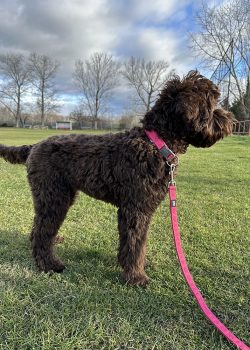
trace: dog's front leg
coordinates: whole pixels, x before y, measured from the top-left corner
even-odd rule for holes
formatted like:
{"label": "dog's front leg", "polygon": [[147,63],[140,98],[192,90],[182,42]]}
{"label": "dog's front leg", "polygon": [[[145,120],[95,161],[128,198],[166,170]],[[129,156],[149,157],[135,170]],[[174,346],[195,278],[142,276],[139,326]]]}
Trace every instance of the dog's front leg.
{"label": "dog's front leg", "polygon": [[126,283],[134,285],[143,286],[147,285],[149,279],[144,271],[146,247],[147,232],[150,221],[151,215],[143,213],[133,206],[128,206],[126,207],[121,207],[118,211],[118,225],[120,241],[118,256],[118,260],[123,269],[123,278]]}

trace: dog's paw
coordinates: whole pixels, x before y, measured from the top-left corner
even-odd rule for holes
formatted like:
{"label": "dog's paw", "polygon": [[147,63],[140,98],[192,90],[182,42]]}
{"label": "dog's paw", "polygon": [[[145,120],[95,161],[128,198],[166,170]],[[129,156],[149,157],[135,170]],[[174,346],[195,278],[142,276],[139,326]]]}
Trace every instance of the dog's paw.
{"label": "dog's paw", "polygon": [[124,272],[122,277],[125,283],[130,285],[142,287],[146,287],[148,284],[150,279],[149,278],[145,273],[132,273]]}
{"label": "dog's paw", "polygon": [[57,273],[62,273],[64,270],[65,269],[65,265],[64,264],[60,262],[61,263],[57,263],[53,265],[51,270]]}
{"label": "dog's paw", "polygon": [[36,259],[36,262],[38,267],[40,271],[44,271],[45,273],[49,273],[53,272],[60,273],[65,269],[65,265],[58,259],[49,257],[51,258],[43,259]]}

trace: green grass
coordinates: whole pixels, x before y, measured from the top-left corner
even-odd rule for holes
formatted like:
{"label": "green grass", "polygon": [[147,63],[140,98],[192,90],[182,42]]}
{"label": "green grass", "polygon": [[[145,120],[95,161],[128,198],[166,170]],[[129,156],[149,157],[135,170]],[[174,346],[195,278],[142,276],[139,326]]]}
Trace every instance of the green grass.
{"label": "green grass", "polygon": [[[167,201],[157,210],[150,228],[148,247],[148,258],[151,265],[146,269],[152,281],[147,289],[124,286],[120,281],[120,269],[116,264],[116,248],[118,240],[116,216],[116,209],[110,205],[100,202],[81,194],[69,213],[60,231],[66,241],[55,248],[68,267],[63,274],[50,276],[38,273],[31,258],[28,234],[31,228],[33,212],[31,196],[26,179],[25,166],[13,165],[0,161],[0,350],[101,350],[173,350],[234,349],[205,319],[192,297],[181,275],[173,247]],[[209,149],[189,149],[186,155],[182,156],[177,179],[179,216],[184,248],[191,271],[208,304],[221,320],[239,337],[250,345],[250,275],[249,271],[250,245],[249,219],[250,205],[249,191],[250,179],[250,137],[230,137]],[[0,129],[0,142],[11,145],[30,144],[57,132],[52,131]]]}

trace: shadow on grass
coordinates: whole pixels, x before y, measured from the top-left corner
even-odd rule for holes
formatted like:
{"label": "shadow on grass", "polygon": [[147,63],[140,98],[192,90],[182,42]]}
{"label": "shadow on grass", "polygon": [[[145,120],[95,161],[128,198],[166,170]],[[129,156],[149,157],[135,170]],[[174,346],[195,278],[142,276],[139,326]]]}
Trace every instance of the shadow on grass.
{"label": "shadow on grass", "polygon": [[[47,276],[60,276],[78,285],[80,275],[82,276],[81,283],[85,278],[90,284],[92,278],[95,285],[98,279],[99,286],[105,286],[107,283],[116,284],[121,282],[119,277],[121,270],[118,264],[116,256],[116,252],[115,248],[113,253],[101,251],[97,248],[84,248],[71,244],[70,240],[66,237],[64,243],[59,244],[55,247],[56,255],[64,261],[66,268],[62,274],[45,274],[38,271],[33,260],[31,252],[31,246],[28,233],[27,235],[21,234],[16,231],[0,231],[0,264],[7,264],[14,267],[23,268],[29,270],[37,276]],[[233,279],[240,274],[236,270],[227,271],[222,267],[217,265],[212,268],[211,266],[206,266],[206,276],[210,278],[222,276],[229,281]],[[149,272],[155,274],[155,269],[153,264],[149,264],[148,268]],[[138,288],[128,287],[135,290],[145,290],[142,288]],[[193,268],[199,271],[202,267],[197,266]],[[172,290],[175,290],[174,286],[171,286]]]}
{"label": "shadow on grass", "polygon": [[[88,278],[90,278],[97,274],[98,270],[104,278],[113,280],[114,276],[117,272],[115,270],[111,277],[111,273],[104,274],[104,270],[109,270],[109,267],[118,267],[115,254],[104,253],[94,249],[88,249],[70,245],[69,243],[73,243],[73,239],[65,238],[65,243],[56,244],[54,249],[59,257],[64,261],[66,268],[61,276],[66,275],[68,279],[74,272],[74,268],[78,274],[79,273]],[[36,269],[34,260],[32,259],[31,244],[29,238],[29,234],[25,235],[21,234],[17,231],[0,231],[0,264],[7,264],[20,267],[21,268],[30,269],[40,275],[42,274]]]}
{"label": "shadow on grass", "polygon": [[[27,320],[24,327],[29,327],[29,322],[35,317],[39,320],[46,316],[55,326],[61,327],[60,323],[63,314],[64,320],[68,320],[68,332],[74,331],[74,322],[82,324],[83,332],[92,323],[97,327],[95,331],[98,332],[98,327],[106,329],[119,338],[124,331],[128,332],[127,336],[139,336],[143,340],[145,338],[149,345],[154,343],[154,339],[163,339],[167,333],[165,343],[169,337],[168,349],[171,350],[171,333],[175,332],[183,337],[182,343],[187,345],[189,334],[194,334],[199,344],[210,344],[210,349],[217,349],[222,340],[218,334],[214,335],[212,326],[208,324],[200,313],[195,303],[188,293],[182,281],[178,281],[174,275],[169,282],[169,286],[153,281],[151,285],[146,289],[125,286],[120,283],[119,274],[120,270],[117,266],[115,253],[111,254],[93,249],[86,249],[66,243],[66,248],[63,243],[57,248],[59,255],[64,261],[68,267],[64,273],[60,275],[55,274],[51,276],[37,272],[31,257],[29,237],[15,232],[0,231],[0,262],[1,268],[0,277],[1,287],[12,290],[19,302],[28,297],[30,307],[25,306],[25,313]],[[21,309],[17,311],[22,314],[25,303],[21,302],[14,306]],[[233,325],[237,324],[236,320],[231,320]],[[223,349],[231,349],[226,345]],[[84,311],[85,318],[81,317]]]}

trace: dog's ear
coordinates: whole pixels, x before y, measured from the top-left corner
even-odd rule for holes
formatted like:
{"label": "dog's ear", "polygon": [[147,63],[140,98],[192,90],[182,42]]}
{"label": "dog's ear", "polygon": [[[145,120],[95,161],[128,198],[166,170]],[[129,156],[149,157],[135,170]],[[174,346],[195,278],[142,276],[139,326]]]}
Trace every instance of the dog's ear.
{"label": "dog's ear", "polygon": [[200,123],[197,124],[195,132],[191,133],[189,137],[189,143],[196,147],[210,147],[219,140],[226,136],[231,135],[233,127],[233,122],[234,118],[232,113],[219,108],[214,110],[207,118]]}
{"label": "dog's ear", "polygon": [[232,134],[234,117],[232,113],[223,109],[218,109],[214,110],[212,118],[209,121],[206,131],[208,135],[208,139],[210,139],[212,143],[212,144],[226,136],[230,135]]}

